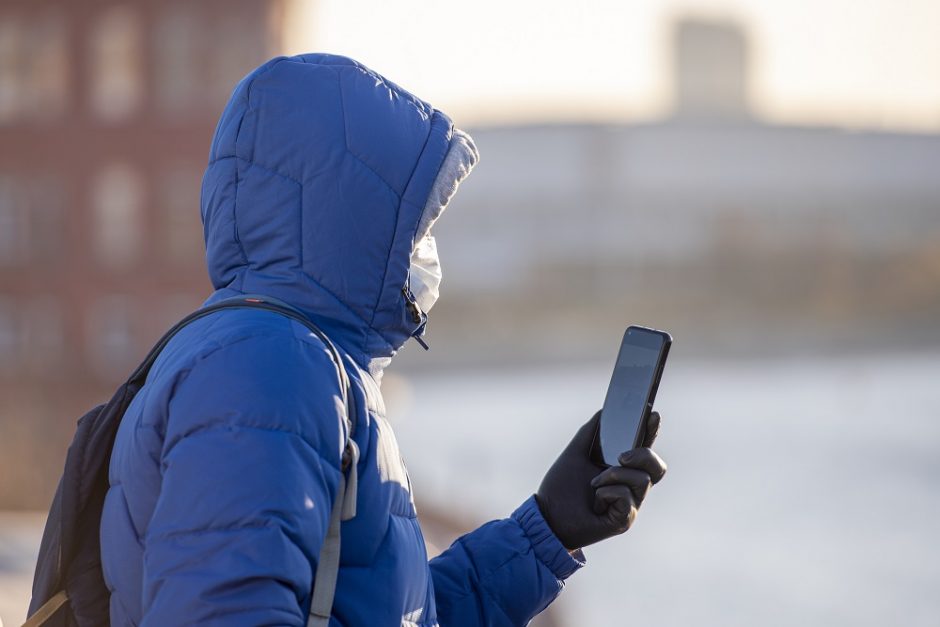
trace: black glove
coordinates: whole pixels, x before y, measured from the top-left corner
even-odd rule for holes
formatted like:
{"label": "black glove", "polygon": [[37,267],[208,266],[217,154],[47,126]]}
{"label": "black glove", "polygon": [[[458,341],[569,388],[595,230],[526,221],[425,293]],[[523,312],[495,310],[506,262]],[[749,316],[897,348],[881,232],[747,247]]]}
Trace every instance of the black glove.
{"label": "black glove", "polygon": [[650,448],[659,430],[660,418],[658,412],[651,412],[646,427],[643,446],[623,453],[619,457],[620,466],[606,467],[592,460],[592,447],[599,424],[600,412],[597,412],[577,433],[546,474],[536,494],[537,503],[549,526],[565,547],[572,551],[624,532],[632,525],[642,502],[651,486],[659,481],[666,472],[666,463]]}

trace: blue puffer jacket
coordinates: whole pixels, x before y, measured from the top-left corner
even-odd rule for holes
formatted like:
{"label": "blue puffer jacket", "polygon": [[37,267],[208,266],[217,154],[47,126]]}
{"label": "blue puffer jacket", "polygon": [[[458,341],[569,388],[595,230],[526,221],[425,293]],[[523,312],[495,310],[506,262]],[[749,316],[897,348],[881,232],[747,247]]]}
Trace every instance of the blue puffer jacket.
{"label": "blue puffer jacket", "polygon": [[[426,317],[409,304],[409,262],[417,225],[456,133],[446,115],[352,60],[325,54],[272,59],[239,83],[220,120],[212,146],[201,197],[209,272],[216,290],[208,303],[245,292],[269,295],[298,307],[331,337],[345,357],[357,409],[354,436],[360,450],[358,516],[342,525],[342,557],[331,625],[361,626],[422,625],[523,625],[552,601],[568,576],[580,566],[552,534],[531,497],[507,519],[491,522],[464,536],[429,564],[406,472],[384,410],[379,384],[383,367],[409,337],[422,333]],[[338,484],[345,426],[337,374],[323,345],[301,324],[271,312],[241,309],[218,312],[189,325],[166,347],[123,419],[114,449],[101,531],[103,561],[114,625],[305,625],[319,551]]]}

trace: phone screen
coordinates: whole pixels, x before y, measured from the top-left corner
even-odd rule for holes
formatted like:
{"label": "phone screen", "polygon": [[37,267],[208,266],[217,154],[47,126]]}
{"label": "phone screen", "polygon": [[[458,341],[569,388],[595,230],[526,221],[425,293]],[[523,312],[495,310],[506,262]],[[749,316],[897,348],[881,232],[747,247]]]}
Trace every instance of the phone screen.
{"label": "phone screen", "polygon": [[660,360],[666,339],[662,334],[631,326],[624,336],[605,401],[600,422],[600,443],[604,461],[610,465],[617,465],[620,453],[633,449],[638,443],[636,439],[646,415],[646,407],[651,398]]}

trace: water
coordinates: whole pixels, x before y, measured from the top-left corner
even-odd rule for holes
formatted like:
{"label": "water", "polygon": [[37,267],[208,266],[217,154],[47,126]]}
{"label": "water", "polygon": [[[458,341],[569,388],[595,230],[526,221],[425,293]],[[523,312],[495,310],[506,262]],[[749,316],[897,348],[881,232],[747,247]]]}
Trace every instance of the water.
{"label": "water", "polygon": [[[787,362],[669,363],[657,401],[665,423],[656,447],[669,464],[668,476],[650,494],[632,531],[586,550],[588,566],[572,578],[561,598],[563,616],[570,625],[748,626],[801,625],[837,626],[940,625],[940,542],[936,523],[940,515],[940,354],[875,356]],[[505,515],[536,488],[544,472],[575,431],[602,403],[611,364],[592,367],[547,369],[517,373],[481,373],[416,377],[389,388],[406,388],[396,430],[417,494],[472,521]]]}
{"label": "water", "polygon": [[[587,549],[588,566],[572,577],[558,604],[568,625],[754,626],[940,626],[940,542],[936,525],[940,512],[940,354],[898,354],[803,361],[705,362],[674,359],[668,366],[657,402],[665,423],[656,447],[669,464],[669,473],[648,497],[635,527],[625,535]],[[575,431],[601,404],[612,364],[587,366],[393,376],[385,382],[389,412],[419,500],[463,519],[478,522],[505,515],[535,490],[544,472]],[[18,624],[27,604],[30,572],[41,530],[42,516],[0,515],[0,615],[8,625]]]}

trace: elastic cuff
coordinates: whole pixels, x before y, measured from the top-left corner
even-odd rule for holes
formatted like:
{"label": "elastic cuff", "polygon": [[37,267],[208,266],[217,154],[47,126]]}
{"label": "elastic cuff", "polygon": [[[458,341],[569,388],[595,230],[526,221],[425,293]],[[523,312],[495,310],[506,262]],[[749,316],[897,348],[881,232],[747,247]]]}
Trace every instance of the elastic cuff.
{"label": "elastic cuff", "polygon": [[521,527],[530,541],[534,552],[537,559],[547,566],[557,579],[564,580],[585,564],[585,560],[582,551],[576,551],[575,556],[571,555],[551,530],[541,513],[533,495],[522,504],[511,516]]}

